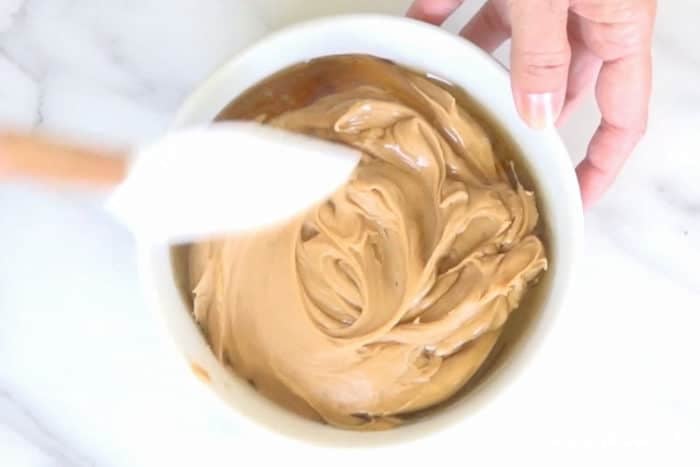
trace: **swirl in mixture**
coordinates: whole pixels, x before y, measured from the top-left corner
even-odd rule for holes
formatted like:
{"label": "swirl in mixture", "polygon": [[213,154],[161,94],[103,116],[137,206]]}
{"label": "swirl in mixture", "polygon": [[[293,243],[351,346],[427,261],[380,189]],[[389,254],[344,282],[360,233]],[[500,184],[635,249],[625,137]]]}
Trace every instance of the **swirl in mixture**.
{"label": "swirl in mixture", "polygon": [[400,423],[403,416],[448,399],[474,375],[493,347],[504,324],[531,284],[548,267],[544,247],[534,230],[539,218],[533,193],[526,191],[497,161],[486,133],[456,102],[449,92],[420,76],[405,75],[411,105],[403,96],[365,85],[322,97],[306,107],[268,119],[267,124],[346,143],[362,150],[365,155],[349,182],[327,201],[284,225],[254,233],[193,245],[190,255],[190,278],[194,291],[194,314],[217,356],[269,398],[299,413],[346,429],[384,429]]}

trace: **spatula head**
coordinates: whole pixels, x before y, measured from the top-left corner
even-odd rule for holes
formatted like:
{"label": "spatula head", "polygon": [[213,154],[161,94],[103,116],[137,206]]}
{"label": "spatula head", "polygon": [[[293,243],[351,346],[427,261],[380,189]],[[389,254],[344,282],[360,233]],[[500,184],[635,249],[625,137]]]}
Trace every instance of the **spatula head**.
{"label": "spatula head", "polygon": [[325,198],[347,181],[362,155],[359,151],[346,146],[250,122],[221,122],[170,133],[155,143],[136,151],[128,176],[108,199],[107,208],[139,238],[153,242],[178,243],[264,227],[291,217]]}

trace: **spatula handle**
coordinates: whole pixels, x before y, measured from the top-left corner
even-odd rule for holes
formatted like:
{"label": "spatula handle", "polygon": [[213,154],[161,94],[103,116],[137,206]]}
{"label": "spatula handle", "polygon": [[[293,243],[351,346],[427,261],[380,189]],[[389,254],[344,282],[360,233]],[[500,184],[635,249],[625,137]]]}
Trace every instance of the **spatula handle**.
{"label": "spatula handle", "polygon": [[0,132],[0,181],[22,180],[49,186],[60,186],[105,189],[112,188],[125,178],[127,171],[126,153],[68,143],[49,136],[16,132]]}

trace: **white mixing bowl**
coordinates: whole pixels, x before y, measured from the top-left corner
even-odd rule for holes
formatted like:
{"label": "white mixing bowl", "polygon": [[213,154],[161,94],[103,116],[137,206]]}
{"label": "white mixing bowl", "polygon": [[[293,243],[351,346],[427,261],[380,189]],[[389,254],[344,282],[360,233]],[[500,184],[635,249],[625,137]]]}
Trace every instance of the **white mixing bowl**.
{"label": "white mixing bowl", "polygon": [[385,432],[354,432],[342,430],[300,418],[262,397],[247,383],[229,372],[215,358],[192,318],[188,307],[177,287],[169,247],[140,244],[140,262],[147,300],[162,320],[179,353],[210,390],[229,406],[231,414],[241,423],[254,423],[295,438],[319,443],[336,445],[381,444],[414,438],[463,420],[473,411],[497,396],[502,386],[514,380],[518,372],[525,367],[551,327],[554,317],[562,308],[582,244],[582,209],[574,170],[565,148],[555,130],[532,131],[522,123],[514,107],[507,71],[488,55],[467,41],[433,26],[402,18],[371,15],[354,15],[321,19],[293,26],[268,36],[239,54],[217,71],[188,98],[177,116],[175,126],[179,127],[211,121],[235,97],[268,76],[290,65],[321,56],[353,53],[375,55],[443,78],[466,90],[475,100],[486,108],[519,145],[539,186],[538,198],[542,215],[550,226],[550,267],[537,318],[518,342],[518,348],[487,378],[464,397],[431,415],[410,424]]}

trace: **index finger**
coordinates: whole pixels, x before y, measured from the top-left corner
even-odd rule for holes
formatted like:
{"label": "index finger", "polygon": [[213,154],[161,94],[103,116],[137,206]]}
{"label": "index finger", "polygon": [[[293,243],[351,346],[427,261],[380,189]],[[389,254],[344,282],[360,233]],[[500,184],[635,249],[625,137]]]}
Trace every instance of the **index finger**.
{"label": "index finger", "polygon": [[567,34],[568,0],[518,0],[509,2],[512,35],[511,66],[512,84],[516,107],[526,123],[535,128],[543,128],[555,122],[563,106],[567,83],[571,52]]}

